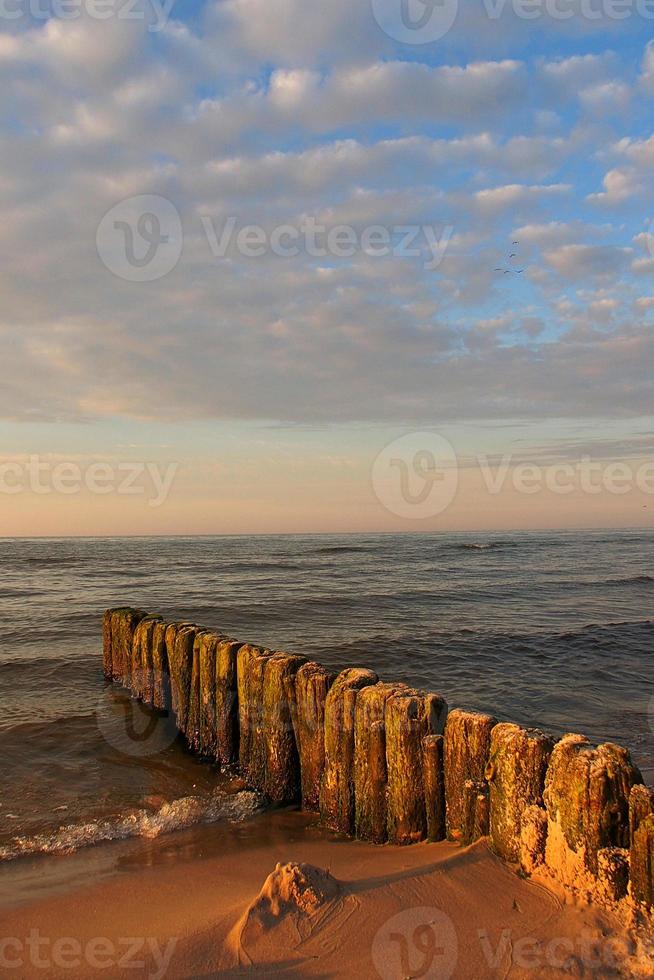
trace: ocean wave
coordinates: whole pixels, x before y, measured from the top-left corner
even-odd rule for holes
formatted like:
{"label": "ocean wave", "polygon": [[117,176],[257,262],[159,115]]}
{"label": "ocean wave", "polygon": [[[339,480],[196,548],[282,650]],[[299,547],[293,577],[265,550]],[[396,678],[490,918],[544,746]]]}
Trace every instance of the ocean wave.
{"label": "ocean wave", "polygon": [[449,550],[481,551],[507,549],[516,548],[520,546],[518,542],[512,541],[492,541],[488,542],[464,542],[445,546]]}
{"label": "ocean wave", "polygon": [[[616,586],[621,586],[639,584],[649,584],[654,583],[654,576],[646,574],[641,574],[637,575],[629,576],[618,578],[608,579],[605,584]],[[598,585],[602,585],[602,583],[597,583]]]}
{"label": "ocean wave", "polygon": [[217,791],[208,797],[188,796],[164,803],[154,812],[141,809],[117,816],[64,826],[51,833],[40,834],[30,837],[16,837],[10,844],[0,847],[0,861],[7,861],[34,854],[69,854],[81,848],[103,842],[125,840],[131,838],[155,838],[163,834],[182,830],[196,825],[220,822],[240,823],[263,809],[263,798],[255,792],[244,790],[234,794]]}

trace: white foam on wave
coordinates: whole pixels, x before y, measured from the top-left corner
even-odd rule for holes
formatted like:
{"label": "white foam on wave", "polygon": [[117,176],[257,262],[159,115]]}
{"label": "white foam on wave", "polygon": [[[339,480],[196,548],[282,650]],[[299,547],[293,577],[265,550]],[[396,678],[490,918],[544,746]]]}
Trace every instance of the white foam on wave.
{"label": "white foam on wave", "polygon": [[62,826],[55,832],[27,837],[15,837],[11,844],[0,847],[0,861],[12,860],[22,856],[37,854],[62,854],[71,853],[82,847],[107,841],[123,840],[136,837],[155,838],[163,834],[185,829],[195,825],[222,822],[239,823],[257,813],[263,806],[262,797],[255,792],[244,790],[234,794],[227,794],[218,790],[208,797],[189,796],[163,803],[155,812],[139,809],[128,814],[84,823]]}

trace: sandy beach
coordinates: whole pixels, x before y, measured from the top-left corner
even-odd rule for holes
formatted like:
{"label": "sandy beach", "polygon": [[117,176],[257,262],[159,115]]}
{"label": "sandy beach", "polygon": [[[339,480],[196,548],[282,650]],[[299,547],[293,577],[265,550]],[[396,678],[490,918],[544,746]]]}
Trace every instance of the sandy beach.
{"label": "sandy beach", "polygon": [[[0,912],[4,976],[22,977],[108,977],[186,978],[243,976],[376,977],[391,980],[407,977],[462,978],[481,977],[648,976],[639,966],[634,941],[611,913],[568,901],[538,881],[522,879],[490,853],[484,841],[464,850],[448,843],[380,847],[336,838],[319,829],[314,819],[290,810],[258,816],[249,826],[205,828],[132,845],[125,852],[117,845],[88,849],[71,857],[35,859],[28,874],[34,880],[51,878],[45,890],[14,891],[19,905]],[[261,887],[279,862],[299,864],[294,883],[288,868],[278,870],[261,896]],[[11,887],[10,874],[25,875],[18,862],[3,877],[5,902]],[[113,867],[98,875],[98,859],[113,854]],[[56,886],[56,868],[64,869],[71,862],[69,880]]]}

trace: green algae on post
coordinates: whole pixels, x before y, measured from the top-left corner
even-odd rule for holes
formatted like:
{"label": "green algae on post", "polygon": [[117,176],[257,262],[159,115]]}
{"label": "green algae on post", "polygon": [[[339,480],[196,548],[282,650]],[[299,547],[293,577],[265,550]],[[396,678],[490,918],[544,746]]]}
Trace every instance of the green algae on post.
{"label": "green algae on post", "polygon": [[325,705],[327,694],[337,674],[314,662],[308,662],[301,666],[295,677],[296,697],[296,709],[295,728],[300,760],[302,805],[305,810],[318,811],[320,804],[320,787],[324,769],[325,749],[324,729]]}
{"label": "green algae on post", "polygon": [[347,668],[339,673],[327,695],[325,705],[325,763],[320,792],[320,812],[323,823],[331,829],[351,836],[354,829],[354,791],[353,768],[354,746],[354,718],[357,693],[360,689],[376,683],[379,677],[372,671],[362,668]]}

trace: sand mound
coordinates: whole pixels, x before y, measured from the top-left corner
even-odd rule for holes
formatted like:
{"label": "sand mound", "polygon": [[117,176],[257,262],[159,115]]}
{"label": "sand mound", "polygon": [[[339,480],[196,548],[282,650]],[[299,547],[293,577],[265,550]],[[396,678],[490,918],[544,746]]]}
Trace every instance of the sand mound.
{"label": "sand mound", "polygon": [[329,872],[313,865],[304,863],[277,863],[274,870],[266,879],[257,897],[248,907],[230,934],[230,943],[240,962],[245,964],[295,959],[300,947],[328,922],[334,919],[343,908],[342,886]]}

